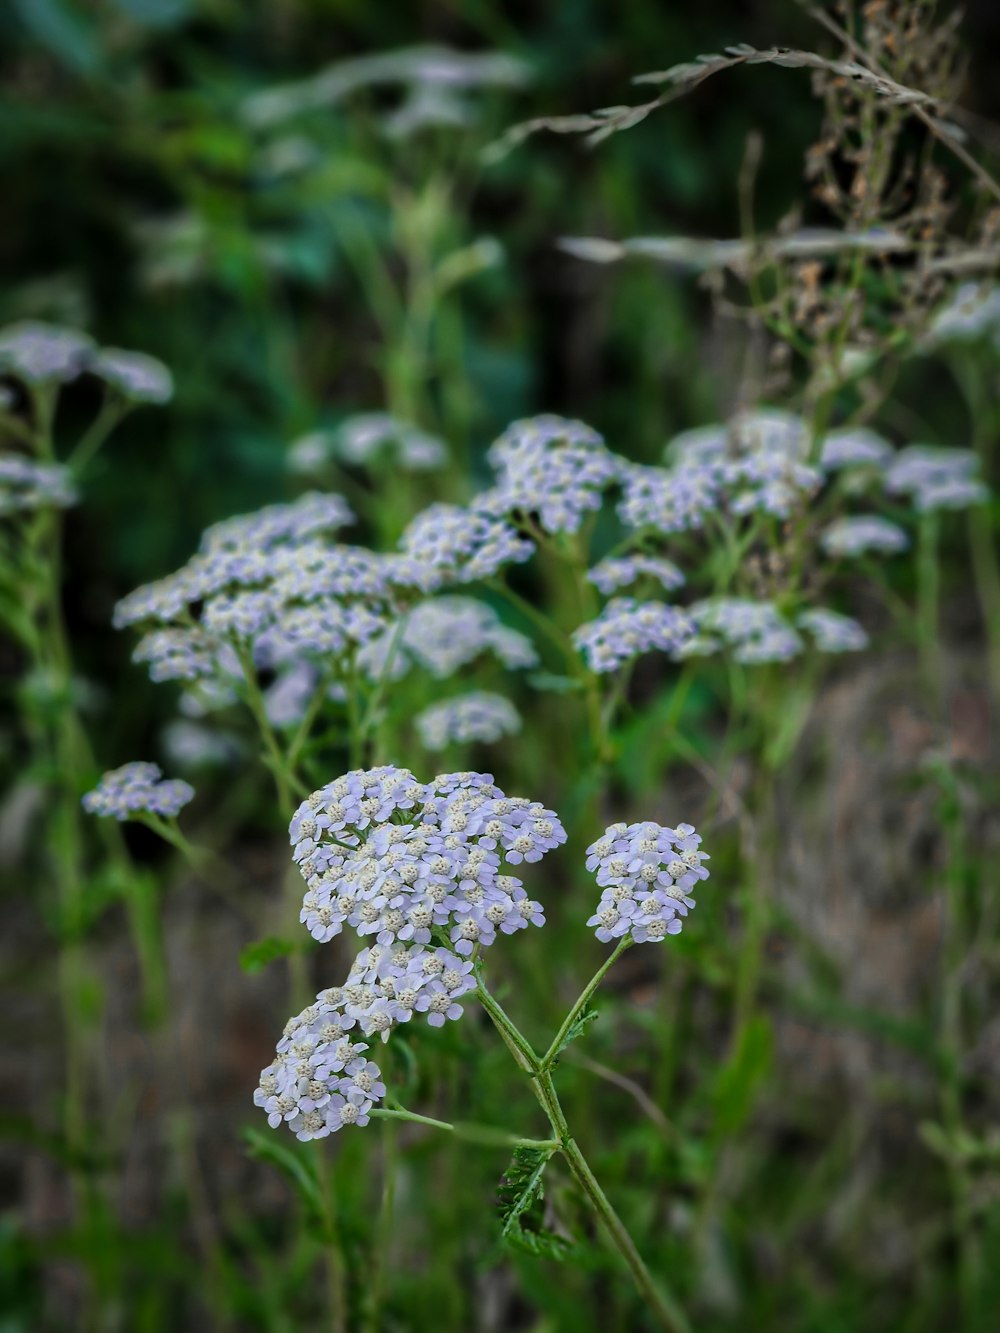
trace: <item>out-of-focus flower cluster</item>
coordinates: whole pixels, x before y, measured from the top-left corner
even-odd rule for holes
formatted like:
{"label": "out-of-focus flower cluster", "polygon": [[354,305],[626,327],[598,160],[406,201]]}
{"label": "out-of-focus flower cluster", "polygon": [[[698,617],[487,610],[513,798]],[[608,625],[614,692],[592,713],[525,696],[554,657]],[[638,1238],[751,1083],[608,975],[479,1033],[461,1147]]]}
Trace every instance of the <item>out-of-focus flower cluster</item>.
{"label": "out-of-focus flower cluster", "polygon": [[0,374],[9,375],[32,387],[67,383],[87,372],[103,380],[106,386],[125,400],[137,403],[161,404],[169,401],[174,390],[169,369],[156,359],[143,353],[98,347],[89,336],[79,331],[27,320],[0,330]]}
{"label": "out-of-focus flower cluster", "polygon": [[484,691],[474,691],[434,703],[417,715],[415,725],[423,746],[430,751],[442,751],[450,744],[494,743],[521,730],[521,718],[514,706],[503,696]]}
{"label": "out-of-focus flower cluster", "polygon": [[608,827],[602,837],[587,848],[586,868],[594,874],[602,892],[595,914],[587,921],[603,943],[629,936],[638,943],[657,941],[681,931],[684,918],[695,903],[690,893],[696,883],[709,877],[702,862],[709,857],[699,849],[702,840],[691,825],[681,824],[672,829],[647,821],[633,824],[617,823]]}
{"label": "out-of-focus flower cluster", "polygon": [[626,596],[611,600],[596,619],[581,626],[574,632],[573,639],[593,672],[604,673],[613,671],[637,656],[654,649],[669,654],[679,653],[695,632],[693,623],[685,612],[659,602],[638,602]]}
{"label": "out-of-focus flower cluster", "polygon": [[456,595],[441,595],[419,602],[367,643],[359,654],[359,663],[373,678],[400,679],[414,666],[419,666],[438,679],[449,677],[485,654],[492,654],[508,670],[527,668],[537,664],[537,654],[530,640],[519,632],[502,624],[492,607],[474,598]]}
{"label": "out-of-focus flower cluster", "polygon": [[435,470],[447,462],[447,449],[441,440],[387,413],[366,413],[347,418],[335,430],[314,432],[297,440],[289,450],[289,464],[296,472],[315,474],[332,461],[358,467],[390,466],[413,472]]}
{"label": "out-of-focus flower cluster", "polygon": [[178,779],[163,780],[160,768],[154,763],[135,761],[103,774],[97,787],[83,796],[82,803],[87,812],[102,817],[110,817],[123,822],[146,813],[166,818],[173,818],[194,798],[194,790],[188,782]]}
{"label": "out-of-focus flower cluster", "polygon": [[361,1117],[370,1107],[374,1084],[361,1099],[343,1086],[355,1053],[341,1044],[352,1029],[387,1040],[391,1029],[421,1013],[433,1027],[462,1015],[461,997],[475,988],[472,959],[498,937],[545,921],[543,911],[508,869],[536,861],[567,838],[559,818],[536,802],[506,796],[486,773],[448,773],[422,784],[407,770],[386,766],[349,772],[313,794],[298,807],[290,826],[293,856],[307,884],[300,918],[314,937],[324,943],[348,926],[369,943],[358,955],[343,986],[327,989],[287,1030],[276,1061],[264,1071],[256,1100],[276,1123],[286,1119],[300,1137],[319,1137],[347,1123],[343,1108],[358,1105]]}
{"label": "out-of-focus flower cluster", "polygon": [[860,650],[868,645],[868,635],[857,621],[824,608],[810,608],[799,613],[791,624],[773,602],[729,597],[702,599],[690,607],[689,612],[698,632],[681,645],[675,656],[681,659],[729,650],[734,660],[747,666],[788,661],[804,651],[806,644],[798,630],[805,630],[819,651],[830,653]]}
{"label": "out-of-focus flower cluster", "polygon": [[15,455],[0,456],[0,516],[46,508],[67,508],[76,503],[79,497],[68,468],[58,464],[43,464]]}

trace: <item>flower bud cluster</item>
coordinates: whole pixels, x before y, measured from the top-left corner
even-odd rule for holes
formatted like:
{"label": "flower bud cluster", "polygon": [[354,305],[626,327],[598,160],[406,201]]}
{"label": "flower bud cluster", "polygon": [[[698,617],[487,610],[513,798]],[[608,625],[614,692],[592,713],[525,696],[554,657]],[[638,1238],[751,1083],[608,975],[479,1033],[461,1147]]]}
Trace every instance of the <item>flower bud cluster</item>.
{"label": "flower bud cluster", "polygon": [[673,829],[649,821],[631,824],[617,823],[608,827],[602,837],[587,849],[586,868],[594,874],[602,892],[596,912],[587,923],[603,943],[629,936],[636,942],[652,942],[680,932],[688,911],[696,905],[689,893],[697,882],[708,878],[709,873],[701,863],[709,857],[699,850],[701,839],[692,826],[684,823]]}
{"label": "flower bud cluster", "polygon": [[144,813],[173,818],[194,798],[194,789],[185,781],[178,779],[162,780],[162,772],[155,763],[132,762],[104,774],[97,787],[83,796],[82,805],[87,812],[102,817],[111,817],[123,822]]}

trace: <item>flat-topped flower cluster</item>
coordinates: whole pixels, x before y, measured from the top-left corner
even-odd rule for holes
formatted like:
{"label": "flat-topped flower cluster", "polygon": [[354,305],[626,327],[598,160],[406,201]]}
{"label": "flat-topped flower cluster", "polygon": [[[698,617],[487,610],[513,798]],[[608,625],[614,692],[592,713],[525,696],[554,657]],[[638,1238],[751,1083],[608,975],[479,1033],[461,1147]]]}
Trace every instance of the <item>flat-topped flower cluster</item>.
{"label": "flat-topped flower cluster", "polygon": [[[348,926],[367,944],[357,956],[343,985],[320,992],[314,1005],[290,1022],[274,1062],[263,1073],[255,1101],[266,1109],[273,1125],[285,1119],[300,1138],[323,1137],[347,1123],[363,1123],[380,1086],[374,1066],[356,1064],[363,1049],[344,1036],[353,1029],[387,1040],[392,1029],[421,1013],[433,1027],[462,1015],[461,997],[475,988],[472,960],[498,936],[544,923],[543,910],[508,869],[536,861],[567,838],[559,818],[537,802],[507,796],[486,773],[452,772],[421,784],[409,770],[385,766],[349,772],[311,795],[297,810],[290,825],[293,856],[307,884],[300,918],[314,937],[325,943]],[[358,1087],[357,1068],[372,1076],[370,1086]]]}
{"label": "flat-topped flower cluster", "polygon": [[699,850],[701,839],[692,825],[681,824],[671,829],[650,821],[630,824],[616,823],[608,827],[602,837],[587,848],[587,869],[594,873],[602,892],[595,914],[587,921],[603,943],[629,936],[637,942],[655,942],[682,931],[683,919],[695,904],[690,892],[698,881],[708,878],[709,873],[701,863],[709,857]]}
{"label": "flat-topped flower cluster", "polygon": [[162,770],[153,762],[135,761],[105,773],[96,787],[82,797],[83,808],[89,813],[102,817],[110,817],[123,822],[146,813],[172,819],[194,798],[194,790],[189,783],[180,779],[163,779]]}

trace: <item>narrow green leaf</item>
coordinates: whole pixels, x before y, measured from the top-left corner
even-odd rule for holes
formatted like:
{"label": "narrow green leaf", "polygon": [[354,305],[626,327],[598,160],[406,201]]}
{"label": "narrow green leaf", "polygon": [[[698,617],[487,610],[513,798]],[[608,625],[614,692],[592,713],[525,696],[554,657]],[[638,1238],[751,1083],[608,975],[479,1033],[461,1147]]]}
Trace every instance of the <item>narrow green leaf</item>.
{"label": "narrow green leaf", "polygon": [[557,1057],[568,1046],[585,1032],[585,1031],[599,1016],[598,1010],[587,1004],[567,1031],[562,1041],[554,1053]]}

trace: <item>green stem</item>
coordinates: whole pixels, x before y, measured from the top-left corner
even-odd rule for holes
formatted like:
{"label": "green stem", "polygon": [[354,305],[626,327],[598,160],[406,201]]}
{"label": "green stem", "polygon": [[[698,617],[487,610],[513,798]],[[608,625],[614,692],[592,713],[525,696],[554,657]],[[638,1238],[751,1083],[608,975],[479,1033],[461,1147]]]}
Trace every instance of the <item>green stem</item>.
{"label": "green stem", "polygon": [[[490,994],[477,971],[477,987],[481,1002],[520,1066],[530,1075],[535,1096],[545,1113],[561,1152],[581,1189],[583,1196],[623,1259],[657,1326],[667,1333],[690,1333],[690,1325],[676,1302],[655,1283],[625,1225],[614,1209],[572,1135],[549,1071],[539,1062],[527,1040]],[[620,945],[581,997],[583,1004],[621,949]],[[550,1059],[558,1038],[545,1057]]]}
{"label": "green stem", "polygon": [[921,664],[929,696],[939,710],[943,705],[943,690],[944,686],[939,627],[940,573],[938,543],[939,531],[938,516],[934,513],[922,514],[919,522],[917,560],[918,606],[917,616]]}
{"label": "green stem", "polygon": [[560,1147],[559,1139],[536,1139],[517,1136],[498,1128],[466,1123],[452,1123],[421,1115],[402,1108],[375,1108],[369,1113],[372,1117],[410,1122],[438,1129],[455,1135],[458,1139],[487,1146],[515,1147],[519,1146],[554,1150]]}
{"label": "green stem", "polygon": [[542,1074],[551,1069],[570,1029],[581,1013],[611,967],[633,942],[630,936],[624,936],[587,984],[567,1014],[548,1049],[541,1059],[539,1069]]}
{"label": "green stem", "polygon": [[333,1174],[327,1155],[325,1142],[318,1139],[316,1157],[323,1211],[328,1308],[330,1333],[348,1333],[347,1288],[347,1273],[338,1216]]}

